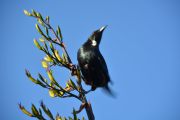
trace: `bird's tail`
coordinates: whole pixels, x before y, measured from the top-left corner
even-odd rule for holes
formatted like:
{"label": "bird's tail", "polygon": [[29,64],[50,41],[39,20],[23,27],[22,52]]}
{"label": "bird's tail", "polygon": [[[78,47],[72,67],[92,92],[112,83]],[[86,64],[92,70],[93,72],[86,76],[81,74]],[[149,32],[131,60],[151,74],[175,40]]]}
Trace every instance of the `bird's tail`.
{"label": "bird's tail", "polygon": [[116,98],[116,94],[110,89],[108,85],[107,84],[104,88],[105,92],[109,95],[114,98]]}

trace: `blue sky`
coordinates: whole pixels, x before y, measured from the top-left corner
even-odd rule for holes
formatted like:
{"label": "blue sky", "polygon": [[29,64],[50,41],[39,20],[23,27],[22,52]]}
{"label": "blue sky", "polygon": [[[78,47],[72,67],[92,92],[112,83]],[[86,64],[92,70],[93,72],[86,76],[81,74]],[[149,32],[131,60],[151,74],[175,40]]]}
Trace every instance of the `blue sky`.
{"label": "blue sky", "polygon": [[[114,84],[110,87],[118,94],[116,100],[104,94],[100,88],[87,96],[89,101],[91,101],[94,113],[97,120],[106,120],[110,119],[117,120],[179,120],[180,118],[180,46],[180,2],[177,0],[152,0],[148,1],[142,0],[126,0],[122,1],[114,0],[95,0],[87,1],[79,0],[75,1],[59,0],[44,1],[30,0],[23,1],[17,0],[0,0],[0,27],[1,45],[0,49],[1,53],[0,62],[1,84],[0,91],[1,95],[0,104],[1,108],[0,117],[1,120],[20,120],[30,119],[19,110],[17,104],[20,102],[28,108],[30,108],[31,102],[38,106],[41,100],[55,113],[58,112],[64,116],[68,116],[72,111],[72,107],[78,108],[80,103],[72,99],[64,99],[50,98],[47,90],[33,84],[26,77],[24,71],[25,68],[29,69],[34,76],[39,72],[46,76],[45,71],[41,66],[41,61],[44,56],[33,44],[33,39],[39,37],[34,24],[36,23],[35,19],[28,17],[23,14],[24,9],[30,10],[34,9],[42,13],[44,16],[49,15],[53,26],[60,25],[68,51],[74,63],[77,63],[76,56],[77,50],[93,31],[104,25],[108,25],[108,28],[104,32],[100,48],[108,66],[111,78]],[[59,79],[63,81],[68,78],[69,73],[60,68],[56,72]],[[85,115],[84,110],[79,116]]]}

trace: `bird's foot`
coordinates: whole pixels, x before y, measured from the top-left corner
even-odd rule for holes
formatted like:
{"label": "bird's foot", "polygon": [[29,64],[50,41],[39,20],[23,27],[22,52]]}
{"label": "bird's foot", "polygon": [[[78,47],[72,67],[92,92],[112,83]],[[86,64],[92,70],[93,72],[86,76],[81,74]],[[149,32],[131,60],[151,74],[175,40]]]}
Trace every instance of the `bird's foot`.
{"label": "bird's foot", "polygon": [[91,92],[93,90],[91,89],[87,91],[85,90],[82,91],[83,94],[87,94]]}

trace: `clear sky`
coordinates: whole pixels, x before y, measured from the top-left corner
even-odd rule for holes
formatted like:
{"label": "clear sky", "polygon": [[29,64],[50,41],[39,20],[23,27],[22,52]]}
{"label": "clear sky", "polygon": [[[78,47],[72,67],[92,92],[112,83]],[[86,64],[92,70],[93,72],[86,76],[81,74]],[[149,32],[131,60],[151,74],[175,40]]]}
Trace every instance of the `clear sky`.
{"label": "clear sky", "polygon": [[[0,0],[0,39],[1,43],[0,52],[0,73],[1,77],[0,98],[0,104],[1,108],[0,115],[0,120],[24,120],[31,119],[19,111],[17,104],[20,102],[28,108],[30,108],[31,102],[38,106],[41,100],[55,113],[58,112],[64,116],[68,116],[72,111],[72,107],[78,108],[80,103],[72,99],[65,99],[49,98],[48,91],[30,82],[26,77],[24,71],[25,68],[29,69],[33,75],[37,77],[38,72],[45,74],[45,70],[41,66],[41,61],[44,56],[33,44],[33,38],[39,37],[34,25],[36,23],[35,19],[28,17],[23,14],[24,9],[30,10],[34,9],[40,12],[44,15],[50,15],[52,24],[55,27],[60,24],[68,51],[74,63],[77,63],[76,56],[77,50],[93,31],[104,25],[108,25],[108,28],[104,32],[100,48],[108,66],[111,78],[114,84],[110,87],[117,93],[118,97],[114,99],[108,96],[100,89],[88,95],[88,100],[91,101],[95,116],[97,120],[180,120],[180,2],[177,0],[151,0],[147,1],[143,0],[91,0],[87,1],[81,0],[72,1],[66,0],[46,0],[42,1],[38,0]],[[63,69],[59,68],[56,72],[60,80],[66,80],[69,74],[67,71],[63,73]],[[79,116],[86,115],[83,111]]]}

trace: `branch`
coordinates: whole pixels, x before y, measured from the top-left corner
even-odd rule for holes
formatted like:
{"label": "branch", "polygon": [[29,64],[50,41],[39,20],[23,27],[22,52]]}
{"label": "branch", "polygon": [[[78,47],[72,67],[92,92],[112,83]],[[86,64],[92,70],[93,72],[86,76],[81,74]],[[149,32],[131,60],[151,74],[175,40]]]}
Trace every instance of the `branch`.
{"label": "branch", "polygon": [[[34,40],[34,42],[38,49],[39,49],[45,53],[49,58],[46,58],[46,61],[43,61],[42,64],[45,69],[46,69],[48,76],[50,80],[50,85],[39,73],[40,82],[38,79],[34,79],[28,71],[26,71],[26,74],[30,80],[36,84],[38,84],[43,87],[49,89],[49,91],[53,93],[54,95],[52,96],[56,96],[56,95],[61,98],[66,98],[73,97],[81,101],[84,106],[79,108],[81,108],[79,111],[79,112],[85,108],[87,115],[89,120],[95,120],[95,119],[91,105],[87,100],[86,96],[87,92],[83,89],[81,82],[84,79],[81,74],[79,67],[72,63],[72,61],[62,40],[63,40],[59,25],[57,31],[51,26],[49,21],[49,17],[47,17],[44,20],[40,13],[37,12],[33,10],[32,13],[29,13],[29,12],[25,10],[24,13],[29,16],[35,17],[40,25],[41,25],[45,28],[46,34],[42,31],[38,24],[36,24],[36,28],[39,33],[41,34],[44,39],[50,43],[50,45],[51,51],[48,50],[48,47],[45,41],[42,40],[44,44],[44,47],[40,45],[37,41],[38,40]],[[55,80],[49,67],[53,66],[57,66],[56,65],[67,68],[68,69],[71,71],[71,75],[76,77],[77,79],[76,84],[71,80],[70,79],[67,83],[67,88],[72,88],[68,90],[67,90],[59,85],[57,81]],[[53,46],[53,44],[57,45],[61,48],[65,56],[62,56],[62,59],[58,52]],[[71,92],[71,90],[75,90],[77,91],[79,95],[77,95]],[[56,38],[52,38],[49,34],[49,29],[51,32],[55,37]],[[73,110],[74,118],[77,118],[75,112],[75,110]],[[45,107],[42,106],[44,111],[47,112],[45,108]],[[58,94],[62,92],[64,94],[60,95]],[[51,114],[49,118],[53,118]],[[40,111],[39,115],[41,113]],[[51,65],[50,63],[51,61]]]}

